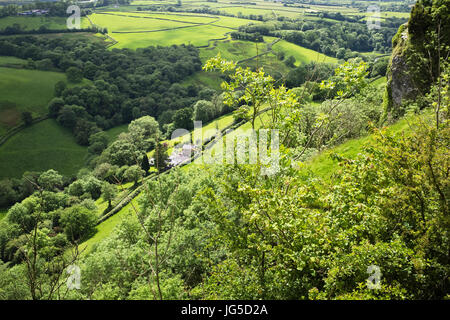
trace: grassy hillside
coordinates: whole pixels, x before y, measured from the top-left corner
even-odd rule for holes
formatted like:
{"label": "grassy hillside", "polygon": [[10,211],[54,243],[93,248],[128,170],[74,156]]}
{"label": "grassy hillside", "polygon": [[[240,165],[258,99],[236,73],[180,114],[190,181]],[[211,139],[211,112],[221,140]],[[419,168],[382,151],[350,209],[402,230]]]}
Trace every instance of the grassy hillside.
{"label": "grassy hillside", "polygon": [[272,49],[276,52],[283,51],[285,52],[286,56],[292,55],[296,60],[296,64],[297,66],[303,63],[307,63],[312,61],[326,63],[337,63],[337,58],[329,57],[316,51],[302,47],[286,41],[285,40],[281,40],[274,45]]}
{"label": "grassy hillside", "polygon": [[246,41],[234,41],[228,40],[226,41],[219,41],[211,47],[200,50],[200,57],[203,63],[209,59],[216,56],[220,51],[222,58],[233,61],[238,61],[252,57],[257,54],[257,47],[260,54],[267,50],[267,43],[257,43]]}
{"label": "grassy hillside", "polygon": [[[66,77],[64,73],[42,71],[0,67],[0,135],[4,133],[7,129],[20,123],[21,119],[21,112],[25,111],[29,111],[35,116],[46,114],[47,103],[53,98],[55,84],[59,81],[65,81]],[[0,64],[5,62],[20,61],[16,59],[2,58]]]}
{"label": "grassy hillside", "polygon": [[0,65],[1,67],[18,66],[22,66],[26,64],[27,62],[28,61],[19,58],[8,56],[0,56]]}
{"label": "grassy hillside", "polygon": [[[337,153],[342,156],[352,158],[362,151],[363,146],[373,140],[371,135],[350,140],[338,146],[325,151],[307,162],[303,168],[304,172],[311,171],[321,177],[326,178],[330,177],[332,173],[337,171],[339,167],[337,162],[330,157],[330,154]],[[130,203],[113,216],[97,226],[97,232],[95,236],[84,242],[80,247],[85,249],[85,253],[89,252],[95,244],[109,236],[117,225],[126,218],[133,216],[134,214],[131,203]],[[401,132],[408,129],[408,119],[403,119],[389,128],[395,132]],[[263,114],[256,122],[257,127],[266,120],[267,115]],[[198,165],[202,166],[201,162],[198,160],[184,167],[188,171],[189,167]],[[239,129],[246,130],[252,129],[250,123],[246,123]],[[136,207],[142,194],[139,194],[132,202]],[[215,128],[215,121],[206,127]],[[236,132],[230,134],[236,136]],[[224,121],[223,117],[221,121]]]}
{"label": "grassy hillside", "polygon": [[197,72],[193,75],[185,79],[182,83],[183,86],[188,86],[192,84],[198,84],[209,87],[215,90],[221,90],[221,86],[220,86],[223,80],[221,79],[219,74],[210,72],[198,71],[200,72]]}
{"label": "grassy hillside", "polygon": [[0,178],[11,177],[20,177],[26,171],[40,171],[47,170],[52,168],[66,175],[73,175],[83,166],[84,158],[87,153],[87,148],[77,145],[72,134],[67,130],[58,125],[55,120],[50,119],[41,122],[25,129],[16,134],[0,147]]}
{"label": "grassy hillside", "polygon": [[114,141],[120,134],[120,133],[125,132],[128,130],[128,126],[129,125],[125,124],[110,129],[105,131],[108,136],[110,142]]}
{"label": "grassy hillside", "polygon": [[[312,158],[307,163],[305,169],[310,170],[318,176],[325,178],[330,178],[331,175],[339,169],[339,163],[331,158],[331,154],[337,154],[345,158],[354,158],[358,153],[362,152],[364,146],[374,141],[371,135],[370,135],[357,139],[349,140],[340,145],[329,150],[327,150]],[[408,130],[408,119],[406,118],[401,120],[389,127],[389,130],[396,133]]]}
{"label": "grassy hillside", "polygon": [[11,17],[6,17],[0,18],[0,30],[2,30],[9,26],[10,28],[15,24],[19,24],[22,30],[34,30],[38,29],[43,26],[48,29],[57,30],[66,29],[66,18],[62,17],[45,17],[47,16],[33,17],[9,16]]}
{"label": "grassy hillside", "polygon": [[92,14],[90,18],[94,24],[108,27],[108,32],[128,32],[151,31],[156,31],[164,29],[168,29],[195,25],[197,24],[208,23],[217,19],[213,18],[207,17],[198,18],[200,17],[178,16],[170,16],[162,14],[154,14],[132,13],[118,12],[116,13],[104,13]]}
{"label": "grassy hillside", "polygon": [[[364,16],[368,14],[364,11],[360,11],[354,4],[361,3],[365,6],[378,3],[375,1],[339,1],[339,4],[337,1],[332,5],[311,4],[304,1],[300,4],[293,4],[293,6],[285,7],[283,3],[279,2],[258,0],[246,1],[220,0],[213,2],[193,0],[194,1],[186,0],[182,2],[182,8],[189,9],[199,9],[207,6],[214,10],[218,10],[224,13],[229,13],[237,15],[261,15],[267,18],[284,16],[282,17],[296,18],[300,16],[307,17],[308,14],[316,14],[321,12],[334,13],[340,12],[342,15],[353,16]],[[142,7],[154,5],[170,5],[175,6],[178,2],[173,0],[169,1],[158,1],[138,0],[131,3],[134,7],[140,6]],[[380,17],[407,17],[409,13],[405,12],[397,12],[383,11]],[[382,4],[388,4],[386,1]]]}
{"label": "grassy hillside", "polygon": [[208,45],[210,39],[223,38],[229,30],[224,28],[211,25],[196,25],[188,28],[178,29],[148,33],[130,33],[124,34],[112,33],[111,36],[119,42],[113,48],[128,48],[133,49],[151,46],[155,46],[159,45],[164,46],[168,46],[174,44],[178,45],[183,44],[190,44],[196,46],[204,46]]}
{"label": "grassy hillside", "polygon": [[249,20],[226,17],[204,15],[163,13],[139,12],[103,12],[90,15],[91,23],[107,28],[109,33],[118,43],[112,47],[117,48],[129,48],[134,49],[142,47],[160,45],[165,46],[175,44],[191,44],[197,46],[203,46],[208,45],[210,39],[225,38],[225,34],[240,26],[252,22]]}

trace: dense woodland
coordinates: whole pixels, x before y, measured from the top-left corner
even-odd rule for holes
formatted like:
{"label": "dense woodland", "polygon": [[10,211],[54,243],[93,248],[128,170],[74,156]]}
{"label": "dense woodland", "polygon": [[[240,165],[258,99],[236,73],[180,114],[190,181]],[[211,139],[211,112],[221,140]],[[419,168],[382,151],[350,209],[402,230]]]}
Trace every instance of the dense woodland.
{"label": "dense woodland", "polygon": [[[284,81],[278,81],[260,69],[247,68],[217,56],[202,65],[193,46],[152,47],[135,50],[107,50],[101,44],[65,39],[44,40],[29,35],[0,40],[0,55],[12,55],[29,60],[29,68],[45,59],[48,66],[65,72],[73,87],[60,83],[55,88],[56,98],[49,103],[49,114],[74,133],[79,143],[89,145],[90,160],[75,178],[64,177],[54,170],[24,174],[22,179],[2,181],[0,206],[14,204],[0,223],[0,299],[393,299],[448,299],[450,292],[450,237],[449,196],[450,97],[449,38],[437,31],[450,27],[450,0],[432,1],[420,0],[412,12],[407,52],[413,58],[405,63],[415,72],[414,66],[433,66],[435,71],[424,77],[416,99],[404,102],[401,107],[390,104],[388,90],[384,93],[368,79],[386,74],[388,61],[381,59],[371,65],[359,58],[349,59],[337,66],[313,63],[294,68]],[[261,135],[261,129],[279,129],[280,155],[279,172],[268,173],[267,163],[241,164],[224,162],[217,165],[195,165],[167,170],[159,164],[167,159],[167,145],[160,143],[176,128],[189,128],[193,120],[210,120],[232,110],[237,120],[245,120]],[[364,46],[373,51],[373,44],[349,24],[340,23],[328,44],[324,25],[303,29],[295,22],[277,22],[272,25],[246,27],[240,32],[269,34],[286,31],[305,46],[312,45],[310,33],[320,42],[316,50],[360,50]],[[141,191],[110,236],[84,250],[83,242],[94,237],[98,218],[96,201],[101,197],[108,202],[107,214],[117,203],[126,183],[129,189]],[[179,85],[182,80],[200,69],[223,74],[223,94],[207,88]],[[349,158],[333,152],[326,158],[315,158],[323,151],[350,141],[361,144],[356,154]],[[81,285],[79,290],[70,290],[65,286],[67,266],[75,264],[81,267]],[[367,267],[375,264],[382,272],[380,287],[376,291],[367,286]],[[129,122],[128,130],[110,144],[102,129]],[[157,167],[150,173],[146,152],[154,150]],[[263,108],[267,108],[267,117],[258,128],[256,121]],[[437,45],[432,50],[422,44],[425,38]],[[386,45],[393,35],[388,32],[382,36]],[[323,163],[310,163],[311,159],[321,159]],[[313,170],[311,165],[322,166],[320,170]],[[370,139],[352,140],[368,135]]]}
{"label": "dense woodland", "polygon": [[126,123],[143,116],[148,115],[160,119],[161,126],[172,122],[171,115],[179,109],[188,108],[201,97],[200,89],[195,86],[183,87],[179,83],[193,73],[200,70],[201,66],[197,49],[191,46],[151,47],[134,51],[124,49],[108,51],[103,44],[61,39],[48,39],[29,36],[9,38],[0,41],[0,54],[13,56],[31,60],[31,66],[45,62],[48,69],[57,69],[67,73],[68,80],[73,83],[79,83],[86,79],[91,82],[67,88],[63,82],[57,84],[55,88],[56,98],[49,104],[49,115],[57,119],[59,123],[73,131],[79,144],[88,145],[90,136],[96,132]]}
{"label": "dense woodland", "polygon": [[303,46],[340,59],[345,58],[347,59],[357,55],[354,51],[363,52],[375,51],[384,52],[390,52],[392,37],[395,35],[400,24],[405,22],[401,19],[392,18],[393,22],[383,23],[383,27],[369,32],[365,23],[353,23],[344,21],[339,23],[322,20],[316,21],[291,21],[267,22],[263,24],[257,24],[242,26],[238,29],[242,32],[280,37],[288,41],[298,45]]}

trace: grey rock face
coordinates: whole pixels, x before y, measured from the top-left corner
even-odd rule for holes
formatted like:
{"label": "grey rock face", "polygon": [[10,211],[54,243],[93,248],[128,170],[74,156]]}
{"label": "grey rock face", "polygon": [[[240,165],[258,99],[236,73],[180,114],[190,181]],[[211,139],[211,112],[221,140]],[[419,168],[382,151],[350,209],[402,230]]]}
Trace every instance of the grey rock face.
{"label": "grey rock face", "polygon": [[394,108],[400,106],[405,99],[411,99],[415,97],[417,93],[417,91],[409,74],[407,65],[404,57],[400,55],[392,56],[391,70],[392,80],[391,84],[392,100]]}

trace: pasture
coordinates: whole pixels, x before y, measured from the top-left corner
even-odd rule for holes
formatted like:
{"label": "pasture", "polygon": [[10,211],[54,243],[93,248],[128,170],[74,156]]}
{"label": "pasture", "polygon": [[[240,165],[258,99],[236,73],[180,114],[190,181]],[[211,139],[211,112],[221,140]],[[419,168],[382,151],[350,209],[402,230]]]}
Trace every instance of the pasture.
{"label": "pasture", "polygon": [[65,175],[75,175],[82,166],[88,149],[77,144],[71,132],[57,124],[54,119],[48,119],[24,129],[6,141],[0,148],[0,179],[8,177],[21,177],[25,171],[44,171],[50,169],[54,169]]}
{"label": "pasture", "polygon": [[10,66],[15,67],[19,67],[24,65],[27,64],[27,61],[22,59],[10,56],[0,56],[0,67],[8,67]]}
{"label": "pasture", "polygon": [[117,126],[113,128],[106,130],[105,132],[108,136],[109,141],[110,143],[114,141],[121,133],[129,131],[128,130],[128,124],[122,124],[124,125]]}
{"label": "pasture", "polygon": [[205,15],[162,13],[120,12],[103,12],[90,15],[91,23],[107,28],[109,33],[118,43],[112,47],[117,48],[129,48],[134,49],[142,47],[153,46],[159,45],[164,46],[176,44],[191,44],[197,46],[207,46],[211,39],[222,39],[227,37],[227,33],[240,26],[251,22],[250,20],[226,17]]}
{"label": "pasture", "polygon": [[[229,14],[246,16],[251,15],[262,16],[267,19],[271,19],[279,17],[297,18],[301,17],[313,20],[317,18],[305,16],[305,14],[334,13],[339,13],[349,16],[366,16],[367,12],[357,7],[356,4],[363,4],[362,9],[372,5],[379,5],[379,1],[342,1],[336,2],[328,1],[322,4],[317,1],[313,4],[306,2],[286,5],[280,2],[257,0],[246,1],[220,0],[216,2],[189,0],[181,1],[181,8],[188,10],[207,8]],[[132,6],[127,6],[127,9],[121,8],[128,11],[128,7],[163,6],[176,6],[178,2],[174,0],[166,1],[154,1],[138,0],[132,2]],[[382,18],[391,17],[409,17],[409,12],[400,12],[384,11],[382,6]],[[383,5],[388,4],[384,1]]]}
{"label": "pasture", "polygon": [[43,16],[35,17],[13,16],[6,17],[0,18],[0,30],[4,30],[7,27],[11,27],[16,24],[20,26],[22,30],[36,30],[41,27],[45,27],[46,29],[57,30],[66,29],[66,18],[62,17],[49,17]]}
{"label": "pasture", "polygon": [[[67,76],[63,73],[23,69],[0,67],[0,135],[5,133],[7,129],[15,126],[21,122],[21,112],[27,111],[36,116],[42,115],[46,113],[48,103],[53,97],[55,84],[59,81],[65,81]],[[22,60],[6,57],[0,58],[0,65],[4,64],[19,63]]]}
{"label": "pasture", "polygon": [[288,42],[284,40],[281,40],[272,46],[273,51],[277,52],[281,51],[285,52],[286,56],[292,55],[296,60],[295,66],[299,66],[302,63],[307,63],[312,61],[324,63],[337,63],[338,60],[336,58],[330,57],[316,51],[296,45],[292,43]]}
{"label": "pasture", "polygon": [[244,60],[257,55],[258,52],[260,54],[267,51],[267,43],[257,43],[246,41],[219,41],[212,46],[212,47],[204,49],[200,51],[200,57],[203,63],[209,59],[216,56],[220,52],[222,58],[229,60],[236,61]]}

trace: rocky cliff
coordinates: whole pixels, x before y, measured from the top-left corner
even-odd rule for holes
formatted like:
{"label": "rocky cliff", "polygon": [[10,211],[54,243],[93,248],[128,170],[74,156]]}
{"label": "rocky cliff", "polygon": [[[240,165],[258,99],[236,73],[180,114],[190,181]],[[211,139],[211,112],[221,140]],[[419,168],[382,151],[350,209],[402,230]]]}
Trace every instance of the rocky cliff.
{"label": "rocky cliff", "polygon": [[393,51],[387,73],[387,83],[384,102],[386,116],[396,118],[404,114],[404,106],[407,102],[416,101],[422,108],[421,99],[429,90],[431,85],[437,78],[439,74],[439,61],[448,58],[448,54],[450,42],[450,0],[439,0],[435,1],[425,0],[419,0],[412,9],[410,18],[407,24],[401,26],[393,39]]}

